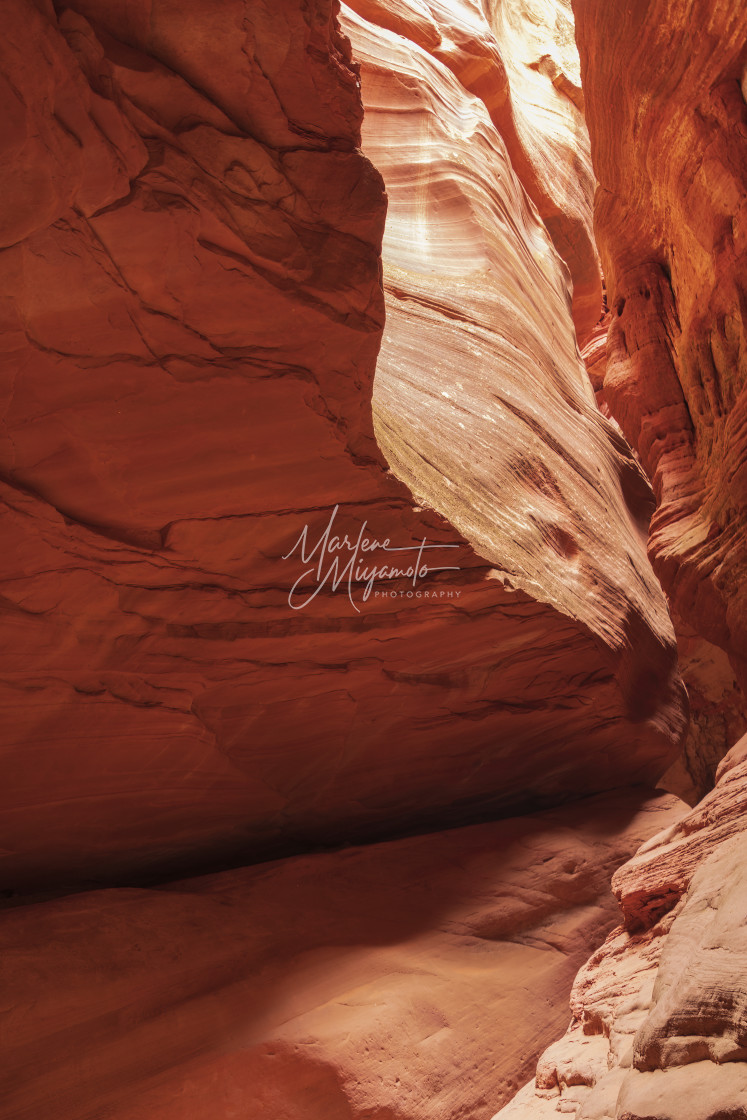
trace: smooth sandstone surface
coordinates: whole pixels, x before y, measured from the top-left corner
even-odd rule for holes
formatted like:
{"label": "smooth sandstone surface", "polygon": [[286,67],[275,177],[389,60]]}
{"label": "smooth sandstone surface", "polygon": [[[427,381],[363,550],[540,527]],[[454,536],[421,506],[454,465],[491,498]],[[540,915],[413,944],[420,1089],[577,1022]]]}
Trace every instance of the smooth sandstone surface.
{"label": "smooth sandstone surface", "polygon": [[[356,13],[370,25],[361,39],[354,22],[346,27],[354,42],[357,57],[381,53],[379,63],[407,71],[407,64],[390,57],[395,41],[401,56],[413,53],[416,70],[424,67],[421,51],[452,72],[461,87],[481,102],[500,136],[515,174],[537,210],[551,239],[569,271],[572,284],[573,319],[580,339],[584,341],[598,319],[601,296],[600,266],[593,233],[592,208],[595,182],[591,163],[570,0],[489,0],[485,4],[472,0],[355,0],[341,10]],[[436,122],[444,109],[453,118],[464,95],[455,96],[437,69],[425,75],[425,99],[432,101],[430,119],[437,133],[445,128]],[[380,151],[385,163],[392,163],[394,154],[409,153],[399,160],[403,173],[417,146],[407,149],[401,136],[394,149]],[[457,185],[473,159],[455,154],[462,173],[453,175]],[[412,83],[400,82],[393,96],[402,98]],[[376,136],[378,124],[366,120],[366,136]],[[367,115],[370,111],[365,80],[363,94]],[[372,50],[364,42],[372,34],[377,43]],[[415,240],[419,232],[412,229],[409,240]]]}
{"label": "smooth sandstone surface", "polygon": [[720,766],[716,788],[694,809],[648,842],[613,877],[613,887],[623,912],[625,926],[614,931],[580,971],[571,994],[572,1023],[566,1035],[547,1049],[538,1063],[536,1076],[494,1120],[545,1120],[561,1111],[582,1120],[739,1120],[747,1113],[747,889],[744,872],[747,855],[747,736],[730,751]]}
{"label": "smooth sandstone surface", "polygon": [[613,4],[600,0],[585,0],[574,5],[587,117],[597,180],[595,228],[610,300],[611,318],[604,397],[653,480],[658,509],[651,525],[650,551],[654,566],[678,613],[703,637],[728,653],[744,687],[747,683],[747,415],[747,345],[745,339],[747,252],[747,106],[744,95],[744,45],[747,34],[747,9],[731,0]]}
{"label": "smooth sandstone surface", "polygon": [[485,1120],[528,1074],[539,1050],[566,1024],[569,985],[590,944],[599,943],[616,918],[608,878],[640,841],[681,816],[684,806],[673,798],[626,792],[598,796],[585,802],[581,824],[577,805],[517,819],[336,852],[300,857],[148,890],[110,889],[20,907],[0,915],[0,935],[6,1060],[0,1075],[6,1120],[30,1120],[51,1114],[64,1120],[234,1120],[241,1115],[257,1120]]}
{"label": "smooth sandstone surface", "polygon": [[[479,100],[475,99],[442,62],[411,41],[349,13],[342,22],[360,62],[364,108],[363,149],[384,177],[389,200],[382,254],[388,319],[378,362],[373,401],[377,438],[392,468],[422,503],[439,509],[513,585],[578,617],[598,634],[606,631],[615,586],[633,582],[642,603],[652,599],[646,561],[636,547],[648,491],[635,462],[596,410],[578,354],[567,302],[567,279],[551,241],[512,166],[510,151]],[[620,508],[619,486],[630,504]],[[626,555],[619,552],[619,539],[626,538]]]}
{"label": "smooth sandstone surface", "polygon": [[[451,825],[659,776],[677,749],[685,719],[669,618],[644,552],[646,488],[628,450],[595,409],[573,342],[566,273],[485,108],[438,58],[377,31],[385,62],[364,62],[364,84],[379,65],[381,108],[369,106],[372,126],[392,113],[423,140],[415,162],[432,161],[432,174],[391,180],[390,324],[375,393],[372,381],[385,318],[379,271],[385,200],[382,179],[357,148],[362,114],[358,73],[330,3],[275,3],[76,0],[62,9],[10,0],[2,47],[8,85],[2,181],[25,177],[3,214],[3,422],[0,457],[5,543],[0,555],[2,590],[2,883],[8,889],[115,882],[200,871],[305,848]],[[320,574],[299,556],[301,534],[357,538],[365,523],[369,535],[399,550],[434,543],[436,565],[461,569],[427,576],[431,598],[416,598],[407,576],[383,581],[396,596],[365,596],[365,575],[332,591],[329,555]],[[380,434],[387,405],[393,476],[376,446],[370,399],[375,396]],[[423,223],[407,241],[408,193]],[[469,143],[474,171],[452,175]],[[557,105],[560,94],[548,72],[537,73]],[[463,320],[453,346],[442,332]]]}

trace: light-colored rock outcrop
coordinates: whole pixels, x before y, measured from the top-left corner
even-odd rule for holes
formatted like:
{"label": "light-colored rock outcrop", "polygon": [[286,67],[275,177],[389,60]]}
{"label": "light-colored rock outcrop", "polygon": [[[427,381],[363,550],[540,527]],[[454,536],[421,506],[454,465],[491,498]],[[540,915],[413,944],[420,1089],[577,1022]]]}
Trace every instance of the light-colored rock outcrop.
{"label": "light-colored rock outcrop", "polygon": [[747,8],[730,0],[615,4],[602,0],[579,0],[574,9],[594,167],[598,182],[594,223],[612,310],[604,396],[654,482],[658,508],[651,527],[651,555],[656,570],[678,613],[705,639],[727,651],[744,687],[747,682],[747,413],[746,277],[747,273],[747,108],[742,87],[747,33]]}
{"label": "light-colored rock outcrop", "polygon": [[[417,160],[433,158],[433,178],[392,180],[391,245],[402,233],[408,191],[425,224],[409,242],[414,269],[392,312],[381,385],[402,455],[395,468],[431,509],[420,508],[380,458],[371,417],[372,382],[384,317],[378,258],[385,210],[381,179],[357,148],[362,111],[356,69],[330,2],[277,3],[76,0],[62,7],[13,0],[4,7],[3,58],[9,77],[5,179],[22,169],[3,216],[3,426],[0,447],[5,544],[2,551],[3,883],[9,887],[180,874],[323,844],[451,823],[657,777],[676,748],[684,720],[669,620],[640,539],[642,483],[628,452],[595,411],[573,344],[565,272],[487,113],[442,62],[418,48],[400,74],[401,48],[380,86],[381,97],[406,97],[401,122],[423,131]],[[333,592],[329,581],[301,611],[288,605],[294,581],[303,600],[319,586],[315,563],[302,563],[298,539],[318,542],[334,513],[334,533],[356,540],[361,530],[397,549],[438,542],[435,565],[461,569],[428,576],[426,599],[403,577],[383,581],[392,595],[364,598],[364,576]],[[393,361],[409,369],[412,347],[426,354],[432,381],[393,385]],[[553,84],[547,64],[536,79],[574,121],[578,110]],[[453,348],[443,340],[449,315],[466,317]],[[469,182],[452,175],[471,137]],[[434,234],[425,274],[423,236]]]}
{"label": "light-colored rock outcrop", "polygon": [[[573,318],[580,338],[584,340],[598,319],[601,291],[599,263],[592,228],[593,175],[580,86],[578,55],[574,38],[570,0],[549,0],[529,5],[523,0],[457,0],[399,0],[395,5],[382,0],[355,0],[342,11],[354,11],[370,25],[362,38],[353,23],[346,28],[353,37],[357,57],[377,59],[380,69],[390,67],[391,76],[415,68],[426,87],[424,102],[431,101],[431,120],[437,133],[453,135],[454,118],[463,115],[464,90],[481,101],[500,136],[513,171],[539,213],[555,247],[569,269],[572,286]],[[385,166],[398,165],[405,174],[409,161],[403,140],[388,149],[378,131],[377,123],[366,122],[367,143],[375,144]],[[421,56],[425,53],[455,75],[460,91],[456,96],[438,68],[429,69]],[[450,169],[457,184],[473,161],[462,152],[452,156],[459,165]],[[405,79],[397,91],[405,108],[408,100],[404,89],[412,84]],[[421,230],[413,227],[407,241],[417,241]],[[440,179],[448,169],[443,160],[442,152]],[[370,42],[371,26],[376,28],[373,48]],[[419,137],[424,151],[429,147],[426,137]],[[444,205],[434,196],[432,209]],[[409,66],[402,58],[414,54]],[[461,201],[461,218],[468,198]],[[443,109],[448,120],[439,123]]]}
{"label": "light-colored rock outcrop", "polygon": [[5,1120],[53,1115],[59,1120],[232,1120],[240,1115],[256,1120],[448,1120],[468,1116],[484,1120],[495,1100],[528,1075],[536,1053],[565,1023],[567,992],[587,946],[601,939],[615,919],[608,877],[640,841],[680,815],[684,807],[670,797],[647,800],[640,794],[605,794],[585,802],[582,821],[576,805],[512,820],[326,854],[299,857],[150,890],[110,889],[22,907],[0,916],[4,1057],[1,1076]]}
{"label": "light-colored rock outcrop", "polygon": [[545,1120],[562,1112],[583,1120],[715,1120],[747,1116],[747,896],[744,869],[747,858],[747,736],[722,760],[715,789],[692,811],[647,844],[613,876],[613,887],[624,914],[625,927],[614,931],[580,971],[571,994],[572,1023],[566,1035],[547,1049],[538,1064],[536,1076],[498,1116],[501,1120]]}
{"label": "light-colored rock outcrop", "polygon": [[[572,321],[567,311],[567,280],[551,242],[515,173],[509,149],[483,107],[441,61],[416,44],[350,13],[343,22],[361,66],[365,151],[384,176],[389,202],[383,249],[387,320],[374,389],[374,414],[378,440],[392,468],[422,502],[441,511],[512,584],[578,618],[598,634],[604,633],[616,584],[626,582],[630,566],[647,583],[647,563],[632,547],[622,556],[616,541],[637,532],[647,489],[631,456],[596,411],[578,356]],[[621,509],[618,496],[621,483],[630,505]]]}

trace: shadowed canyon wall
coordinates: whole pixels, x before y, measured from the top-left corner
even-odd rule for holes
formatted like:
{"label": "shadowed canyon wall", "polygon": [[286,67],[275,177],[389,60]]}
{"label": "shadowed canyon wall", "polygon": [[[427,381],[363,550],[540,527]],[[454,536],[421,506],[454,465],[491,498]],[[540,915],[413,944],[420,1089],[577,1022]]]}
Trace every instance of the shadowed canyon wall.
{"label": "shadowed canyon wall", "polygon": [[[360,51],[372,100],[365,145],[391,177],[391,218],[385,254],[390,317],[376,398],[380,439],[401,484],[387,468],[374,441],[371,385],[385,317],[378,262],[386,206],[382,179],[357,148],[362,115],[358,73],[330,5],[240,3],[12,2],[3,46],[9,111],[4,152],[11,204],[4,213],[4,427],[0,447],[7,547],[3,550],[4,883],[12,887],[190,871],[306,847],[461,822],[658,776],[676,752],[684,720],[666,605],[644,554],[647,487],[627,448],[596,410],[575,348],[566,271],[523,186],[485,104],[461,84],[454,69],[416,45],[360,22]],[[441,543],[437,564],[460,568],[428,577],[435,599],[406,597],[411,581],[394,578],[364,603],[361,577],[336,592],[299,553],[303,528],[318,542],[334,514],[334,533],[355,539],[361,529],[399,549]],[[576,187],[546,189],[569,218],[556,238],[589,288],[588,156],[575,102],[558,90],[545,66],[527,72],[558,105],[564,166],[585,168]],[[387,163],[392,114],[405,125],[412,163]],[[522,162],[543,182],[538,152],[527,144]],[[22,48],[30,35],[43,48],[31,57]]]}
{"label": "shadowed canyon wall", "polygon": [[747,53],[747,13],[742,5],[723,1],[613,5],[593,0],[576,5],[577,31],[594,167],[598,182],[595,207],[595,228],[609,294],[611,314],[604,396],[653,481],[658,507],[651,526],[650,553],[657,573],[683,621],[728,653],[743,686],[747,683],[747,556],[744,545],[747,528],[747,346],[745,339],[747,252],[747,107],[743,90]]}
{"label": "shadowed canyon wall", "polygon": [[747,107],[744,102],[745,14],[735,4],[635,5],[625,12],[590,3],[579,10],[578,33],[598,187],[594,218],[610,296],[610,314],[584,352],[600,406],[619,421],[654,483],[658,507],[651,527],[650,556],[672,604],[682,672],[690,695],[692,720],[683,762],[666,781],[692,801],[712,787],[718,762],[747,727],[744,664],[747,648],[745,621],[745,289],[747,258],[744,231],[747,176]]}

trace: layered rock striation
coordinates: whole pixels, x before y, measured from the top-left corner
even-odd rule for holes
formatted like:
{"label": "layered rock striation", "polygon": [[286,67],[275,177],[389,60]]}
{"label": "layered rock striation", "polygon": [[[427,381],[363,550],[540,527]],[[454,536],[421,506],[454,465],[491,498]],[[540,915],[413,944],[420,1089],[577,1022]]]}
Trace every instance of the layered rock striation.
{"label": "layered rock striation", "polygon": [[747,1116],[745,1002],[747,896],[744,885],[747,742],[743,737],[719,764],[719,753],[744,727],[744,705],[733,676],[745,683],[745,440],[745,211],[747,114],[744,80],[746,15],[739,5],[694,3],[614,6],[594,2],[575,5],[585,98],[598,186],[594,218],[610,300],[606,356],[600,347],[605,323],[584,352],[599,404],[618,420],[653,480],[658,505],[651,527],[649,554],[673,603],[685,678],[691,689],[694,719],[685,760],[694,800],[717,781],[686,817],[646,844],[612,879],[624,920],[578,974],[571,997],[572,1023],[566,1035],[546,1050],[534,1078],[498,1116],[502,1120],[539,1120],[562,1113],[584,1120],[720,1120]]}
{"label": "layered rock striation", "polygon": [[747,741],[744,737],[721,762],[716,787],[690,813],[642,846],[638,853],[613,876],[612,885],[622,910],[624,925],[613,932],[578,974],[571,997],[572,1023],[566,1035],[547,1050],[538,1063],[536,1076],[495,1120],[541,1120],[564,1112],[583,1120],[709,1120],[744,1116],[747,1089],[746,976],[747,970],[747,896],[743,874],[747,843],[744,825],[747,802]]}
{"label": "layered rock striation", "polygon": [[[439,509],[517,587],[579,618],[596,633],[605,633],[614,583],[648,582],[648,566],[630,539],[646,516],[647,487],[626,448],[598,415],[580,364],[568,302],[567,275],[512,163],[513,153],[483,105],[455,75],[452,56],[430,53],[411,40],[349,13],[342,22],[360,62],[364,108],[363,147],[384,177],[389,199],[383,251],[387,320],[372,398],[377,439],[391,466],[423,504]],[[626,556],[618,550],[621,536],[626,537]],[[620,485],[628,504],[619,506]],[[447,21],[442,34],[456,34]]]}
{"label": "layered rock striation", "polygon": [[[454,116],[468,92],[482,103],[502,142],[513,171],[538,212],[556,250],[568,268],[572,285],[573,319],[580,338],[584,341],[597,320],[601,293],[599,261],[591,225],[594,185],[570,3],[566,0],[551,0],[542,6],[530,7],[516,0],[480,4],[474,0],[461,0],[457,3],[438,0],[399,0],[395,5],[378,0],[353,0],[342,12],[353,10],[369,25],[362,37],[353,24],[345,25],[363,59],[371,54],[391,77],[413,65],[420,71],[426,103],[431,98],[431,114],[437,131],[449,130],[448,115]],[[378,169],[393,165],[396,152],[402,174],[417,147],[405,146],[402,139],[393,150],[378,142],[377,153],[385,162]],[[366,121],[366,141],[376,143],[381,105],[377,122]],[[464,169],[464,155],[452,157],[461,166],[448,169],[458,184]],[[441,67],[448,69],[458,81],[458,88],[444,81]],[[362,90],[367,114],[375,107],[366,90],[371,78]],[[421,54],[427,54],[440,65],[430,69]],[[443,109],[447,119],[438,125]]]}
{"label": "layered rock striation", "polygon": [[747,346],[745,342],[745,278],[747,263],[747,106],[745,102],[747,11],[728,0],[619,5],[594,0],[574,5],[594,169],[599,182],[595,207],[595,227],[610,299],[611,318],[604,397],[653,481],[658,507],[651,526],[650,552],[655,568],[679,615],[699,634],[728,653],[744,687],[747,676],[747,563],[744,542],[747,525]]}
{"label": "layered rock striation", "polygon": [[[644,555],[647,488],[625,445],[597,413],[576,353],[565,267],[525,191],[532,189],[464,70],[359,19],[356,34],[370,96],[366,149],[382,161],[392,201],[387,278],[390,323],[376,391],[372,386],[385,315],[379,273],[385,198],[381,178],[358,148],[362,113],[358,70],[329,2],[273,4],[76,1],[57,5],[11,0],[2,47],[7,106],[2,175],[10,201],[3,214],[3,421],[0,454],[6,545],[1,554],[4,886],[11,888],[143,879],[476,818],[657,777],[677,749],[684,719],[666,606]],[[347,566],[365,522],[366,541],[415,551],[425,538],[435,549],[426,584],[394,574],[373,583],[355,572],[334,592],[332,537]],[[523,67],[568,126],[561,144],[570,168],[579,110],[558,69]],[[396,175],[382,155],[395,119],[407,127],[415,158]],[[570,178],[558,206],[577,230],[585,192]],[[391,471],[374,438],[372,396]],[[379,565],[401,554],[372,546]],[[469,144],[474,170],[457,175]]]}

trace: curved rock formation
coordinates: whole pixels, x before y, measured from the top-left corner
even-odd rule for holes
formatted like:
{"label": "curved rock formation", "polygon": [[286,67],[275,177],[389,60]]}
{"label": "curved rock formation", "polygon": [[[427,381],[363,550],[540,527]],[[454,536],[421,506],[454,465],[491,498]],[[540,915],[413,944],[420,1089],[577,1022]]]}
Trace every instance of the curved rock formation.
{"label": "curved rock formation", "polygon": [[[677,638],[679,668],[688,693],[690,719],[682,753],[662,778],[661,785],[693,805],[713,787],[718,766],[731,747],[747,730],[747,702],[737,682],[734,670],[725,652],[701,636],[693,626],[673,611],[672,618]],[[607,367],[607,336],[610,320],[609,314],[605,314],[583,349],[582,354],[600,411],[614,423],[604,391],[604,383]]]}
{"label": "curved rock formation", "polygon": [[625,925],[612,933],[579,973],[571,997],[572,1023],[565,1037],[550,1047],[540,1059],[535,1077],[494,1120],[545,1120],[561,1112],[585,1120],[712,1120],[744,1116],[747,1090],[747,941],[747,893],[745,886],[747,783],[747,736],[732,749],[720,765],[716,788],[690,813],[650,841],[612,877],[613,887],[622,909]]}
{"label": "curved rock formation", "polygon": [[0,1076],[6,1120],[54,1115],[57,1120],[152,1120],[226,1120],[242,1115],[257,1120],[410,1120],[489,1115],[490,1101],[511,1091],[541,1048],[565,1023],[568,987],[589,942],[602,938],[614,920],[608,876],[640,841],[682,814],[671,796],[645,801],[640,794],[604,795],[586,802],[580,828],[575,808],[339,852],[300,857],[151,890],[113,890],[93,892],[19,908],[0,917],[0,965],[5,1004],[5,1058]]}
{"label": "curved rock formation", "polygon": [[[594,219],[612,305],[605,363],[594,339],[586,348],[587,365],[595,390],[619,421],[654,481],[658,508],[651,527],[650,555],[676,609],[685,676],[690,678],[695,720],[685,759],[698,796],[719,760],[717,747],[743,726],[744,708],[719,648],[726,651],[744,687],[747,644],[744,463],[747,459],[745,309],[747,162],[747,109],[744,96],[747,14],[739,5],[699,3],[614,6],[594,1],[575,6],[594,165],[599,181]],[[722,1120],[747,1116],[747,997],[745,993],[747,900],[744,883],[747,740],[743,738],[719,765],[714,789],[683,819],[649,843],[612,878],[625,920],[579,973],[571,998],[572,1026],[540,1059],[535,1079],[499,1114],[500,1120],[541,1120],[562,1113],[584,1120]]]}
{"label": "curved rock formation", "polygon": [[747,20],[745,7],[725,0],[618,5],[593,0],[575,5],[587,117],[597,180],[595,227],[612,309],[604,396],[654,482],[658,508],[651,527],[650,551],[654,566],[678,613],[707,640],[727,651],[743,685],[747,682],[747,467],[747,345],[745,341],[747,242],[747,110],[744,96]]}
{"label": "curved rock formation", "polygon": [[[454,132],[440,120],[442,110],[455,116],[467,90],[482,102],[502,140],[513,171],[536,208],[555,247],[571,273],[574,324],[583,341],[596,323],[601,296],[601,277],[592,226],[593,181],[570,0],[551,0],[542,6],[529,7],[520,0],[461,1],[454,3],[441,0],[354,0],[342,10],[352,10],[380,31],[357,32],[355,23],[346,26],[356,46],[356,57],[372,56],[383,72],[407,72],[410,52],[422,83],[431,90],[430,118],[437,130]],[[401,140],[396,149],[376,148],[377,125],[367,121],[367,136],[384,163],[375,165],[384,172],[404,150]],[[430,69],[420,53],[425,52],[452,72],[461,88],[458,94],[437,67]],[[408,87],[407,82],[396,87],[401,96]],[[401,174],[405,171],[401,158],[397,165]]]}
{"label": "curved rock formation", "polygon": [[[357,73],[329,0],[284,6],[280,21],[274,3],[77,0],[57,7],[14,0],[6,6],[5,67],[9,76],[7,165],[22,170],[4,219],[4,424],[0,452],[7,545],[2,554],[4,742],[2,787],[6,887],[111,881],[200,870],[291,850],[460,822],[659,776],[677,747],[684,719],[670,624],[641,543],[648,495],[627,449],[595,410],[574,346],[565,273],[487,113],[444,64],[416,47],[408,73],[385,75],[380,91],[407,89],[407,115],[431,136],[443,170],[473,135],[482,157],[468,185],[433,177],[422,231],[437,234],[429,261],[447,277],[438,307],[417,236],[388,270],[414,268],[394,300],[377,408],[393,466],[429,508],[414,507],[411,493],[385,468],[374,439],[369,400],[383,322],[379,251],[385,209],[381,179],[357,149],[361,114]],[[381,561],[428,542],[438,568],[422,586],[390,572],[365,600],[366,571],[331,587],[335,554],[350,564],[365,522],[366,540]],[[427,342],[432,380],[394,384],[393,365]],[[400,191],[392,180],[392,243],[407,219],[407,166]],[[579,116],[546,63],[536,73],[571,122]],[[449,350],[440,328],[461,318],[458,340]],[[432,109],[439,92],[453,101],[441,124]],[[453,394],[463,364],[464,408]],[[454,248],[478,255],[457,266]],[[45,44],[31,59],[28,39]]]}
{"label": "curved rock formation", "polygon": [[[365,116],[363,148],[385,177],[389,203],[383,250],[387,321],[374,389],[374,415],[379,442],[392,467],[422,503],[440,510],[513,585],[579,619],[600,635],[631,565],[650,596],[647,566],[632,542],[648,512],[648,492],[634,461],[595,409],[578,356],[572,322],[568,315],[566,278],[546,233],[514,173],[507,148],[482,109],[442,65],[411,42],[351,16],[344,23],[361,66]],[[618,488],[621,484],[629,506],[620,508]],[[619,554],[619,539],[626,539],[626,557]]]}

